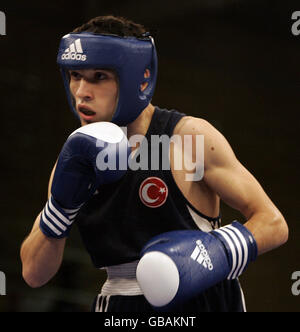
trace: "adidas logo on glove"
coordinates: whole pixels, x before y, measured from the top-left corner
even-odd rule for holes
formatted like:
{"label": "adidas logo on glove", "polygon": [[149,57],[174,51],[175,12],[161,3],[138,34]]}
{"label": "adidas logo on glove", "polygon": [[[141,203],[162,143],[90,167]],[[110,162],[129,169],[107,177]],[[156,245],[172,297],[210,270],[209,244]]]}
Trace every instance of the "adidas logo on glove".
{"label": "adidas logo on glove", "polygon": [[200,264],[205,268],[207,269],[207,267],[210,271],[213,270],[213,265],[209,256],[206,249],[201,240],[197,240],[196,242],[196,246],[193,252],[190,257],[194,260],[198,262]]}
{"label": "adidas logo on glove", "polygon": [[73,60],[82,61],[86,61],[87,57],[84,53],[83,55],[83,50],[82,48],[80,39],[78,39],[74,41],[76,42],[70,44],[69,48],[67,48],[61,58],[63,59],[61,60],[69,60],[69,59]]}

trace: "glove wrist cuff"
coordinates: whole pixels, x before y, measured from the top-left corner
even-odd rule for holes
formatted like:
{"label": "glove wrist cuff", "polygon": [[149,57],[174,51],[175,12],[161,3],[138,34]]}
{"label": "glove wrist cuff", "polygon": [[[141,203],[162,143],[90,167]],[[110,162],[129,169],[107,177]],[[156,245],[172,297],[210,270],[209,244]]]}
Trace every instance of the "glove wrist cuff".
{"label": "glove wrist cuff", "polygon": [[41,214],[40,221],[40,228],[43,233],[48,237],[55,238],[64,238],[68,236],[72,225],[75,219],[79,209],[65,209],[60,206],[55,199],[51,196],[43,210]]}
{"label": "glove wrist cuff", "polygon": [[231,267],[231,270],[227,278],[228,279],[234,279],[241,275],[246,268],[250,262],[254,261],[257,257],[257,245],[255,240],[251,232],[244,226],[235,220],[232,224],[222,227],[219,229],[212,232],[223,244],[226,249],[228,255],[229,263]]}

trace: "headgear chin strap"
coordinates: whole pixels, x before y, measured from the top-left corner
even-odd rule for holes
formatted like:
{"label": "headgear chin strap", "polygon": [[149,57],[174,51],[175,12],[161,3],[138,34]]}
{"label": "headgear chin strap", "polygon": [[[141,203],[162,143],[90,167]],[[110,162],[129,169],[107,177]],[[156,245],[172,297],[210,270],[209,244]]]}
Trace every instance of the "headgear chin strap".
{"label": "headgear chin strap", "polygon": [[[119,82],[119,94],[118,103],[113,117],[112,122],[120,126],[125,125],[135,120],[139,115],[150,103],[155,89],[157,74],[157,56],[153,38],[147,35],[143,38],[127,37],[121,37],[113,35],[104,35],[84,32],[79,34],[72,33],[65,36],[61,39],[57,60],[61,70],[70,106],[78,118],[78,115],[72,101],[72,96],[70,91],[68,70],[75,70],[93,68],[114,70],[117,74]],[[145,69],[149,69],[151,74],[149,78],[144,78]],[[145,90],[141,92],[141,84],[148,82],[148,84]]]}

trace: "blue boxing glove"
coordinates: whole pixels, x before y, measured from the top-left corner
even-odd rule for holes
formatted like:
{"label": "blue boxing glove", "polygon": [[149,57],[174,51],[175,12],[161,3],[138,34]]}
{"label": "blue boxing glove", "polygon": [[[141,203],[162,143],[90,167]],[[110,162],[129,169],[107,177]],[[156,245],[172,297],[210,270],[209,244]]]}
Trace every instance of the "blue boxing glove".
{"label": "blue boxing glove", "polygon": [[235,279],[245,270],[249,262],[254,261],[257,256],[257,246],[254,237],[246,227],[236,221],[229,225],[207,233],[196,230],[188,230],[168,232],[159,235],[150,240],[143,249],[141,253],[142,257],[138,264],[136,274],[138,282],[148,302],[155,308],[162,311],[172,309],[199,294],[216,284],[226,279]]}
{"label": "blue boxing glove", "polygon": [[73,132],[68,138],[63,147],[59,156],[53,178],[51,189],[51,196],[41,214],[40,223],[40,229],[46,236],[56,238],[63,238],[68,236],[71,227],[81,206],[91,198],[100,185],[117,181],[125,174],[127,167],[128,157],[130,153],[130,149],[127,138],[121,129],[116,125],[109,122],[97,122],[82,127]]}

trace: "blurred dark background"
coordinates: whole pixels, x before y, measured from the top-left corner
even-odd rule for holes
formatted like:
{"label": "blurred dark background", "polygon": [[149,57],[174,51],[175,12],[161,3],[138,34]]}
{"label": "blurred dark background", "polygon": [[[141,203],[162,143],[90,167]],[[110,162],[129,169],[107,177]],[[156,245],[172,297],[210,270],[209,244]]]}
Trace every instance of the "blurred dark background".
{"label": "blurred dark background", "polygon": [[[24,238],[29,232],[36,217],[46,203],[48,179],[55,160],[67,136],[78,126],[68,107],[62,82],[56,63],[56,54],[61,37],[94,16],[109,14],[124,16],[143,24],[156,34],[156,42],[159,58],[159,77],[153,104],[168,108],[175,108],[187,114],[205,118],[225,135],[241,162],[255,175],[271,198],[285,216],[290,228],[290,237],[287,244],[258,258],[241,278],[246,300],[248,311],[300,311],[300,298],[291,294],[292,273],[300,269],[300,233],[298,209],[299,199],[299,158],[300,58],[300,36],[294,36],[291,31],[293,11],[300,10],[299,1],[234,0],[144,1],[123,0],[105,1],[23,1],[12,0],[0,3],[0,10],[6,13],[7,27],[6,36],[0,36],[0,115],[2,120],[1,181],[0,271],[6,273],[7,296],[0,296],[0,311],[89,311],[94,296],[100,289],[105,276],[104,272],[94,269],[82,245],[76,227],[68,241],[63,264],[57,276],[47,285],[38,289],[30,289],[22,279],[19,249]],[[223,204],[222,211],[224,224],[242,216]]]}

